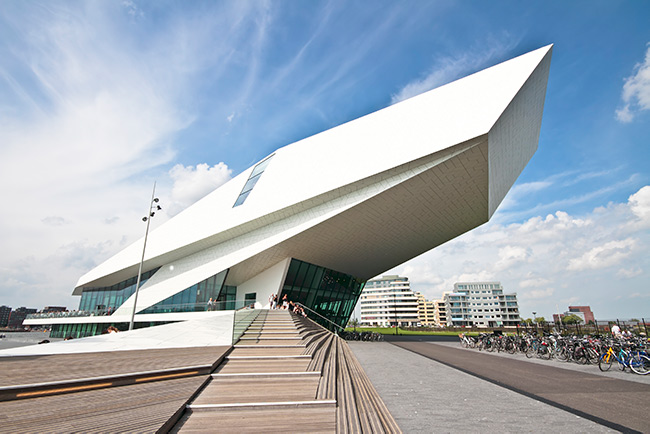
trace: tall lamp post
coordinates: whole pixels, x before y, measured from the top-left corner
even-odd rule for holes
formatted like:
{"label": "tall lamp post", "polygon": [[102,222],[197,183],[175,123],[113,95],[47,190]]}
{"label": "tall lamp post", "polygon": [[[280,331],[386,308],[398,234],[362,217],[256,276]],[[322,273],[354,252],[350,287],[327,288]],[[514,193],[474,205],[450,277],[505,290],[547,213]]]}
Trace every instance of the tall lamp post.
{"label": "tall lamp post", "polygon": [[154,182],[151,201],[150,202],[149,211],[147,215],[141,219],[147,223],[146,228],[144,241],[141,260],[139,266],[135,292],[133,308],[130,322],[129,326],[129,330],[132,330],[134,327],[134,318],[136,310],[140,284],[141,282],[142,271],[147,241],[151,218],[154,218],[155,212],[163,209],[158,205],[159,199],[155,197],[155,191],[156,183]]}
{"label": "tall lamp post", "polygon": [[533,311],[534,320],[536,335],[538,334],[538,324],[536,320],[536,313],[537,312]]}

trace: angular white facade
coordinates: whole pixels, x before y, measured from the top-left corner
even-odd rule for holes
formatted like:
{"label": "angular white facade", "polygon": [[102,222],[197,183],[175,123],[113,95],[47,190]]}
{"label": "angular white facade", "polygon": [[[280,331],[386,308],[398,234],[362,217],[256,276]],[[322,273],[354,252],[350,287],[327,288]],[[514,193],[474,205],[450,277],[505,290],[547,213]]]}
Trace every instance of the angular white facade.
{"label": "angular white facade", "polygon": [[[292,258],[367,280],[488,221],[535,151],[538,143],[552,48],[547,46],[324,132],[278,149],[270,157],[252,190],[241,196],[257,163],[149,234],[143,271],[160,268],[141,288],[136,311],[140,311],[227,269],[226,285],[237,286],[237,300],[252,292],[260,302],[281,290]],[[85,288],[108,287],[136,275],[142,251],[142,239],[80,277],[73,294],[80,295]],[[125,314],[133,310],[133,295],[114,313]]]}

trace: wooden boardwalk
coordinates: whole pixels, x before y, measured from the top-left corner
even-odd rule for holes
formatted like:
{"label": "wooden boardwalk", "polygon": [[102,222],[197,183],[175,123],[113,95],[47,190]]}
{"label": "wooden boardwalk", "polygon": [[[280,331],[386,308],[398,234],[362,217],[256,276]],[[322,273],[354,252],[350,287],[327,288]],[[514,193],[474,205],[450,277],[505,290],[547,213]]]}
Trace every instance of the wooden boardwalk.
{"label": "wooden boardwalk", "polygon": [[222,346],[107,352],[40,356],[0,357],[0,433],[71,432],[156,432],[181,411],[192,396],[208,379],[209,375],[230,348]]}
{"label": "wooden boardwalk", "polygon": [[235,347],[204,347],[41,356],[0,358],[0,433],[63,432],[314,432],[332,433],[361,432],[400,432],[395,422],[344,341],[310,320],[282,311],[261,310]]}

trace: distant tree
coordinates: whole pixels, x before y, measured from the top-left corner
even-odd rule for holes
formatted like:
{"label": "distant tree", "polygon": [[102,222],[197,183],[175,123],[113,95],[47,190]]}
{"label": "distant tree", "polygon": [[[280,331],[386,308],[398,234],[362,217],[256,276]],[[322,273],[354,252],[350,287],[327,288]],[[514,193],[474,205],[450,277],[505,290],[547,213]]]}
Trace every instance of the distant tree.
{"label": "distant tree", "polygon": [[636,323],[640,322],[640,320],[635,318],[633,318],[628,321],[632,322],[636,322]]}
{"label": "distant tree", "polygon": [[538,324],[542,324],[546,322],[545,317],[541,316],[537,316],[534,321]]}
{"label": "distant tree", "polygon": [[348,327],[355,327],[353,328],[357,329],[355,328],[359,326],[359,320],[356,318],[354,318],[348,321]]}
{"label": "distant tree", "polygon": [[533,320],[531,318],[527,318],[521,321],[524,322],[522,323],[529,325],[533,325]]}
{"label": "distant tree", "polygon": [[569,325],[578,324],[582,323],[582,318],[578,316],[573,314],[570,314],[563,317],[562,320],[563,323]]}

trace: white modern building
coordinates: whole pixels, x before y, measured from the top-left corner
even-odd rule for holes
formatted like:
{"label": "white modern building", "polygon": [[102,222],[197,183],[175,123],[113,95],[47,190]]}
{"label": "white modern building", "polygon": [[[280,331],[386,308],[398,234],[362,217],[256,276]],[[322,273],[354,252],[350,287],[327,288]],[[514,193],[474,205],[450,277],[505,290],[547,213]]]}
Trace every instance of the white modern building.
{"label": "white modern building", "polygon": [[395,275],[387,275],[380,278],[369,280],[366,284],[361,294],[360,301],[361,318],[360,322],[361,326],[379,326],[386,327],[390,326],[413,327],[420,325],[418,297],[411,290],[408,278]]}
{"label": "white modern building", "polygon": [[501,282],[459,282],[454,285],[454,291],[444,295],[445,303],[449,314],[447,323],[451,326],[496,327],[507,326],[516,326],[521,320],[519,316],[519,310],[516,293],[504,294]]}
{"label": "white modern building", "polygon": [[443,298],[438,300],[434,300],[434,321],[436,326],[441,327],[448,327],[447,310],[447,306]]}
{"label": "white modern building", "polygon": [[263,308],[272,293],[285,294],[338,324],[345,325],[367,280],[452,239],[488,221],[537,149],[551,58],[552,46],[547,46],[274,151],[149,234],[143,265],[143,282],[135,305],[134,291],[144,240],[138,241],[83,275],[72,292],[81,297],[80,310],[74,318],[27,318],[25,325],[54,324],[53,333],[85,335],[96,333],[108,323],[124,326],[135,309],[136,326],[214,314],[205,307],[209,299],[217,300],[216,309],[231,309],[248,302]]}

